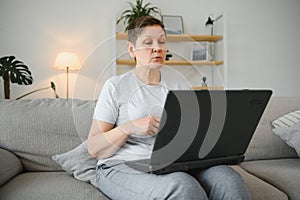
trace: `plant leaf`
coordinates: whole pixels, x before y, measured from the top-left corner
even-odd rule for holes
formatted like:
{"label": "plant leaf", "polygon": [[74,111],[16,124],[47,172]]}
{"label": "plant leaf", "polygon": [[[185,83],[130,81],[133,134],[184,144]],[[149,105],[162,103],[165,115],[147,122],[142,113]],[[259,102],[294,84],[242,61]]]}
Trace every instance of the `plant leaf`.
{"label": "plant leaf", "polygon": [[0,58],[0,75],[6,81],[10,79],[12,83],[16,83],[20,85],[28,85],[32,84],[33,80],[31,73],[29,69],[22,61],[16,60],[14,56],[7,56]]}
{"label": "plant leaf", "polygon": [[135,19],[144,16],[151,16],[151,13],[155,13],[159,15],[161,15],[160,9],[159,8],[155,6],[151,7],[151,3],[146,3],[143,7],[143,0],[136,0],[136,4],[134,5],[133,3],[129,2],[130,7],[131,8],[122,12],[120,17],[117,21],[116,24],[119,24],[122,20],[123,22],[123,24],[127,24],[125,28],[125,31],[129,30],[128,29],[129,24]]}

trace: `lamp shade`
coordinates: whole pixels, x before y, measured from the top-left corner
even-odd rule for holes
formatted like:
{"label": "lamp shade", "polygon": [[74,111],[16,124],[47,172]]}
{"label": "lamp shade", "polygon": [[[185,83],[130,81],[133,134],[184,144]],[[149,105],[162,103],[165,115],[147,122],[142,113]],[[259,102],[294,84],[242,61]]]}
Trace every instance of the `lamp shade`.
{"label": "lamp shade", "polygon": [[67,70],[65,69],[72,70],[76,70],[80,69],[80,63],[78,57],[75,53],[71,52],[60,52],[57,56],[53,66],[54,69],[60,69]]}

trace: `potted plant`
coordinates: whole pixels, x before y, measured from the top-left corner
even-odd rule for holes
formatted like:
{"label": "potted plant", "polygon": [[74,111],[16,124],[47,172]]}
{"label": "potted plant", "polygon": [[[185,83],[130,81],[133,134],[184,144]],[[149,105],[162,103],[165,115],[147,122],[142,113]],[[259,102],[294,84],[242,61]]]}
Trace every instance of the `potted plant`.
{"label": "potted plant", "polygon": [[126,26],[125,27],[125,33],[128,29],[128,26],[133,20],[142,16],[151,16],[151,14],[157,14],[160,16],[161,16],[159,8],[154,6],[154,7],[149,3],[145,3],[147,4],[143,5],[143,0],[136,0],[136,4],[134,5],[133,3],[129,2],[131,9],[126,10],[121,13],[121,17],[118,19],[116,23],[118,24],[123,20],[125,21],[123,22]]}
{"label": "potted plant", "polygon": [[4,89],[5,99],[9,99],[10,97],[10,82],[12,83],[16,83],[19,85],[28,85],[32,84],[33,80],[31,73],[29,69],[23,62],[18,60],[13,56],[5,56],[0,58],[0,75],[2,78],[4,82]]}

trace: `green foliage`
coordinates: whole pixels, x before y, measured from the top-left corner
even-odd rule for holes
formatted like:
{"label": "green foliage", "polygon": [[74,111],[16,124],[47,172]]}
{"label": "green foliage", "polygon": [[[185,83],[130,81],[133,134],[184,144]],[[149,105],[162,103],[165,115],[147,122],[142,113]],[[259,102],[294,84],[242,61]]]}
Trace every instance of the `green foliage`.
{"label": "green foliage", "polygon": [[12,83],[16,83],[20,85],[28,85],[32,84],[33,80],[31,73],[27,66],[22,62],[18,60],[16,60],[14,56],[8,56],[0,58],[0,76],[2,76],[3,80],[7,80],[6,81],[10,79]]}
{"label": "green foliage", "polygon": [[151,16],[152,12],[153,14],[155,13],[159,15],[161,15],[160,13],[160,9],[157,7],[152,7],[150,3],[145,3],[147,4],[143,5],[143,0],[136,0],[136,5],[130,2],[128,2],[130,5],[131,9],[125,10],[125,11],[121,13],[121,17],[118,19],[116,23],[119,24],[123,19],[124,21],[122,22],[126,25],[125,30],[126,32],[128,29],[128,25],[135,19],[144,16]]}
{"label": "green foliage", "polygon": [[28,85],[32,84],[33,80],[31,73],[29,69],[23,62],[18,60],[13,56],[7,56],[0,58],[0,76],[3,78],[4,82],[4,86],[5,98],[10,98],[10,91],[9,87],[10,87],[9,83],[16,83],[19,85]]}

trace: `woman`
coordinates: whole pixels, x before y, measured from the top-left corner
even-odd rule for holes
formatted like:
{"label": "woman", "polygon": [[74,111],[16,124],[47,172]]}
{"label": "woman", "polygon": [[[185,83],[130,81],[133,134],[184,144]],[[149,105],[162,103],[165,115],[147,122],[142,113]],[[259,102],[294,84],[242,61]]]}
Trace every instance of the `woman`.
{"label": "woman", "polygon": [[217,166],[202,170],[196,170],[188,172],[177,172],[161,175],[139,172],[124,165],[124,161],[149,158],[160,121],[162,109],[167,92],[171,89],[188,89],[188,85],[183,78],[172,70],[163,68],[167,50],[166,35],[163,24],[158,19],[151,17],[142,17],[130,23],[128,34],[128,49],[130,56],[136,60],[136,67],[131,71],[122,75],[112,77],[104,84],[95,109],[94,118],[88,138],[88,150],[91,156],[98,159],[97,168],[97,182],[101,191],[112,199],[140,199],[245,199],[250,198],[242,178],[232,169],[228,166]]}

